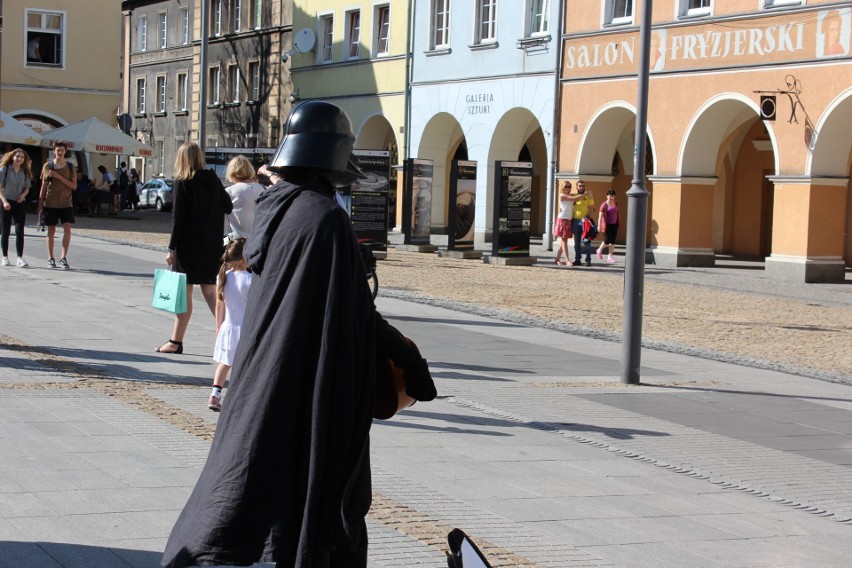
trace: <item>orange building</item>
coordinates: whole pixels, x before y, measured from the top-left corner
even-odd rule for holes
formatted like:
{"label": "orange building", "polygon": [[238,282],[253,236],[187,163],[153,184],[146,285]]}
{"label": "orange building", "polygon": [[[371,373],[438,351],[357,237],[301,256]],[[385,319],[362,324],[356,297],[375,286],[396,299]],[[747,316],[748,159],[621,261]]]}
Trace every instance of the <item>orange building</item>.
{"label": "orange building", "polygon": [[[647,260],[662,266],[712,266],[719,254],[765,259],[766,272],[774,278],[804,282],[842,281],[852,262],[852,201],[849,197],[852,152],[852,8],[849,3],[821,0],[660,0],[654,3],[648,105],[646,184],[650,192],[647,244]],[[623,219],[627,219],[627,192],[633,176],[634,139],[642,0],[608,0],[592,3],[581,0],[566,0],[560,76],[560,128],[557,178],[584,179],[600,204],[608,188],[615,188]]]}

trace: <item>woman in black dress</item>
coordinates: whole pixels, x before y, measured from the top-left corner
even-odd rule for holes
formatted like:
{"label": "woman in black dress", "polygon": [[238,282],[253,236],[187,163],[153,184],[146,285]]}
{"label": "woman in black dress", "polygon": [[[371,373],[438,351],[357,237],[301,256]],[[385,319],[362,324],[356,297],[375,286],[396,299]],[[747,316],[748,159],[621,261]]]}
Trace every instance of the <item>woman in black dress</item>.
{"label": "woman in black dress", "polygon": [[225,215],[232,212],[232,203],[220,180],[212,170],[206,169],[203,152],[196,142],[185,142],[177,151],[174,170],[172,228],[166,261],[174,270],[187,274],[187,309],[185,313],[176,315],[171,339],[155,350],[164,353],[182,354],[183,350],[183,340],[192,312],[192,297],[194,284],[200,285],[202,294],[211,312],[215,314],[216,279],[223,250],[223,229]]}

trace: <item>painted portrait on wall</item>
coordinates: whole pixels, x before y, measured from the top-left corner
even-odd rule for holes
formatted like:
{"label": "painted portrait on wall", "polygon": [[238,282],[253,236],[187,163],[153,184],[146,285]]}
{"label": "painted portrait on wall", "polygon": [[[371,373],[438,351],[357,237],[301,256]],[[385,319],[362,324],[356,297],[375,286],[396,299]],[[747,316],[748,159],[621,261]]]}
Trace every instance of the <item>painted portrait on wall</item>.
{"label": "painted portrait on wall", "polygon": [[666,50],[666,42],[667,30],[656,30],[651,33],[650,43],[649,66],[649,71],[660,71],[665,68]]}
{"label": "painted portrait on wall", "polygon": [[817,24],[817,43],[816,47],[817,57],[822,58],[836,57],[849,54],[850,42],[850,20],[852,20],[852,9],[847,8],[819,12]]}

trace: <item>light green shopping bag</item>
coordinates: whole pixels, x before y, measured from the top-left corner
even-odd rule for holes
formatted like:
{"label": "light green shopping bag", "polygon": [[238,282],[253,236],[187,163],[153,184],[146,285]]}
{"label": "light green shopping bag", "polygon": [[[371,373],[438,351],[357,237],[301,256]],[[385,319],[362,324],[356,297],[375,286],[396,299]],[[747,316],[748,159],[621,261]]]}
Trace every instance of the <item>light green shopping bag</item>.
{"label": "light green shopping bag", "polygon": [[186,280],[186,274],[164,269],[155,269],[152,304],[154,308],[177,314],[185,313],[187,311]]}

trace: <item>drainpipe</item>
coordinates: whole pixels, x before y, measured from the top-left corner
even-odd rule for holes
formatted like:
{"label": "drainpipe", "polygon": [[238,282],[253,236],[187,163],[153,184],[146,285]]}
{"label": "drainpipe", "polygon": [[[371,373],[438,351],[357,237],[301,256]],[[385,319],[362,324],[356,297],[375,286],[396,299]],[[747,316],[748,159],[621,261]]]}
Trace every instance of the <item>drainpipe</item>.
{"label": "drainpipe", "polygon": [[411,79],[413,71],[413,59],[412,55],[414,36],[414,14],[412,10],[412,0],[408,0],[407,13],[406,47],[405,66],[405,80],[404,123],[404,138],[403,161],[410,158],[410,134],[411,112]]}
{"label": "drainpipe", "polygon": [[563,62],[563,41],[564,1],[559,1],[558,6],[557,41],[558,45],[557,63],[554,76],[554,92],[553,101],[554,107],[552,129],[552,139],[551,170],[550,183],[546,190],[546,228],[543,238],[543,243],[547,251],[553,251],[553,231],[552,233],[554,206],[554,194],[556,186],[557,161],[558,157],[560,125],[561,116],[559,100],[561,71]]}
{"label": "drainpipe", "polygon": [[208,45],[209,21],[209,0],[202,0],[201,5],[201,42],[199,64],[200,69],[199,84],[199,114],[198,143],[203,151],[206,147],[206,114],[207,92],[208,88],[207,73]]}

